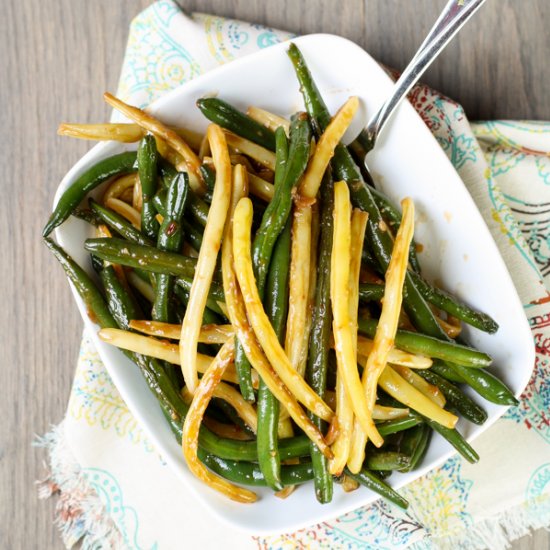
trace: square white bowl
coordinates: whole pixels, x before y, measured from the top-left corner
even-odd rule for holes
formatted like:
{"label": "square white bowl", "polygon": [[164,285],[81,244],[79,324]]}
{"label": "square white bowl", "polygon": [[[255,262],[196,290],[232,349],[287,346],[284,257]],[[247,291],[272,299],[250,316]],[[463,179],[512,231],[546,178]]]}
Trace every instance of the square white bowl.
{"label": "square white bowl", "polygon": [[[404,102],[395,114],[369,158],[369,165],[383,191],[396,202],[407,195],[414,199],[417,212],[416,240],[425,247],[420,257],[424,275],[431,280],[437,279],[448,290],[496,319],[501,328],[494,336],[467,327],[465,338],[495,359],[491,369],[519,396],[529,380],[534,362],[534,348],[530,330],[519,299],[503,261],[483,219],[459,177],[436,141],[410,104]],[[187,469],[181,452],[153,396],[137,368],[116,349],[100,341],[96,336],[97,328],[89,319],[83,304],[73,290],[79,310],[109,373],[129,408],[139,421],[166,461],[182,481],[182,490],[191,490],[206,509],[234,527],[256,535],[290,531],[340,515],[377,499],[377,495],[364,488],[345,494],[337,484],[332,503],[323,506],[316,501],[311,481],[285,500],[277,499],[269,489],[259,489],[260,501],[251,505],[237,504],[222,497],[193,477]],[[305,108],[291,63],[286,54],[288,44],[283,43],[230,63],[201,76],[164,96],[151,107],[151,112],[166,123],[204,131],[208,123],[195,105],[196,100],[206,95],[218,95],[242,110],[253,104],[286,116]],[[392,81],[374,60],[362,49],[348,40],[332,35],[309,35],[295,40],[305,57],[329,109],[333,112],[351,95],[360,96],[363,112],[372,113],[388,95]],[[89,255],[83,249],[84,240],[93,235],[85,222],[72,217],[56,230],[57,241],[91,274]],[[436,433],[420,468],[408,474],[394,474],[388,482],[398,489],[439,465],[456,452]],[[67,174],[58,188],[55,201],[82,172],[101,159],[135,147],[109,141],[95,146]],[[489,416],[483,427],[460,421],[459,429],[470,442],[485,431],[505,412],[507,408],[483,402]]]}

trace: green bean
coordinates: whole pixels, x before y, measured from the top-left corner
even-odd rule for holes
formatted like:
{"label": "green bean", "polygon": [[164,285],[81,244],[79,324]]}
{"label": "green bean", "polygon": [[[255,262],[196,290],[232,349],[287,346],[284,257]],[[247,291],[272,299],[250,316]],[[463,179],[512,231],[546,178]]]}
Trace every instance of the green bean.
{"label": "green bean", "polygon": [[495,333],[500,326],[487,314],[480,312],[461,302],[455,297],[442,290],[435,287],[426,282],[421,276],[416,273],[411,273],[411,276],[425,300],[440,309],[474,327],[491,334]]}
{"label": "green bean", "polygon": [[[398,348],[410,353],[418,354],[440,359],[469,367],[482,367],[489,366],[493,360],[487,354],[451,341],[443,341],[423,334],[406,331],[401,329],[397,331],[395,339],[395,344]],[[377,320],[373,319],[364,319],[362,318],[358,320],[359,333],[374,339],[377,325]]]}
{"label": "green bean", "polygon": [[211,400],[211,404],[215,406],[219,410],[218,416],[223,418],[222,422],[225,423],[229,422],[237,427],[245,434],[252,438],[256,437],[254,432],[239,415],[234,407],[224,400],[213,397]]}
{"label": "green bean", "polygon": [[[273,248],[277,239],[285,225],[292,209],[292,193],[305,169],[309,158],[311,137],[311,131],[306,114],[302,113],[295,117],[291,124],[290,141],[284,174],[279,181],[276,181],[274,195],[263,216],[261,225],[255,236],[252,248],[252,255],[258,288],[263,288],[271,259]],[[284,161],[284,156],[281,160],[281,166]]]}
{"label": "green bean", "polygon": [[166,214],[165,206],[166,194],[167,192],[165,188],[162,188],[155,194],[152,200],[154,206],[158,213],[163,216]]}
{"label": "green bean", "polygon": [[410,466],[410,456],[407,455],[400,452],[392,451],[372,451],[367,453],[366,466],[369,470],[386,471],[401,470]]}
{"label": "green bean", "polygon": [[202,175],[207,188],[207,193],[210,198],[208,202],[212,201],[211,200],[211,196],[213,192],[215,184],[215,174],[214,170],[207,165],[203,164],[200,168],[201,175]]}
{"label": "green bean", "polygon": [[[108,307],[118,326],[124,330],[129,330],[129,322],[133,319],[143,319],[144,315],[140,307],[131,293],[125,289],[118,278],[112,265],[107,265],[100,271],[100,276],[105,292]],[[121,305],[120,297],[123,301]]]}
{"label": "green bean", "polygon": [[[211,311],[217,314],[218,321],[224,320],[227,322],[226,316],[221,308],[218,304],[218,302],[225,303],[225,298],[223,289],[215,280],[210,287],[206,305]],[[180,277],[176,279],[176,285],[185,290],[188,296],[192,286],[192,278]]]}
{"label": "green bean", "polygon": [[[373,187],[370,190],[383,218],[389,225],[395,235],[401,223],[402,215],[394,204],[382,193]],[[413,238],[411,242],[409,252],[409,262],[414,272],[419,273],[421,270],[416,251],[417,247],[416,243]]]}
{"label": "green bean", "polygon": [[383,297],[385,288],[383,284],[369,283],[360,283],[359,288],[359,298],[361,302],[380,301]]}
{"label": "green bean", "polygon": [[87,313],[91,321],[98,324],[103,328],[117,328],[118,326],[109,309],[101,293],[86,272],[59,246],[50,239],[45,237],[44,242],[59,262],[85,305]]}
{"label": "green bean", "polygon": [[438,387],[444,395],[448,404],[458,411],[463,417],[470,421],[480,425],[484,423],[487,419],[487,415],[486,411],[465,394],[458,388],[444,378],[440,376],[431,369],[417,371],[419,375],[432,384]]}
{"label": "green bean", "polygon": [[408,456],[409,456],[409,464],[399,470],[403,472],[408,472],[414,470],[424,455],[426,451],[432,432],[431,428],[425,424],[421,424],[404,433],[399,447],[401,452]]}
{"label": "green bean", "polygon": [[285,325],[288,309],[289,277],[289,273],[291,242],[291,221],[289,217],[275,245],[266,282],[265,303],[265,309],[270,319],[274,329],[280,341],[284,341],[284,333]]}
{"label": "green bean", "polygon": [[[187,207],[187,212],[192,219],[204,227],[206,224],[209,210],[209,206],[190,189]],[[160,170],[164,183],[164,187],[168,187],[170,181],[174,178],[177,173],[177,171],[172,165],[165,161],[159,162]],[[166,189],[162,189],[154,196],[153,201],[155,207],[160,214],[164,216],[165,212],[164,207],[165,201]]]}
{"label": "green bean", "polygon": [[[158,232],[158,239],[157,246],[159,250],[171,252],[178,252],[181,248],[183,237],[181,221],[188,195],[189,184],[187,174],[182,172],[172,180],[168,189],[165,206],[166,214]],[[172,275],[162,273],[155,276],[156,282],[156,295],[152,310],[152,318],[157,321],[168,322],[172,320],[169,310],[170,302],[170,296],[173,290],[174,280]]]}
{"label": "green bean", "polygon": [[[216,325],[223,323],[225,318],[220,317],[218,313],[209,308],[207,304],[204,310],[202,320],[202,324],[205,325],[215,324]],[[185,286],[186,287],[177,284],[180,279],[176,279],[176,284],[174,288],[174,292],[186,308],[189,301],[189,289]]]}
{"label": "green bean", "polygon": [[[254,462],[258,460],[257,454],[256,441],[242,441],[223,438],[217,436],[203,426],[200,428],[199,442],[199,446],[207,452],[225,459],[243,461],[252,461]],[[287,460],[293,458],[302,457],[308,455],[309,449],[309,439],[303,435],[291,438],[279,440],[279,451],[281,460]]]}
{"label": "green bean", "polygon": [[136,152],[126,152],[113,156],[109,157],[100,161],[87,170],[72,183],[64,192],[58,202],[43,231],[43,237],[47,237],[51,232],[55,228],[64,222],[81,202],[88,193],[114,176],[121,175],[136,171]]}
{"label": "green bean", "polygon": [[280,477],[280,456],[278,450],[278,433],[279,403],[269,390],[262,380],[259,387],[257,403],[258,423],[257,442],[258,460],[261,471],[266,480],[267,484],[274,490],[281,490],[283,486]]}
{"label": "green bean", "polygon": [[454,429],[447,428],[436,422],[416,412],[411,410],[410,415],[417,416],[430,427],[444,437],[459,453],[463,457],[472,464],[478,462],[479,456],[476,452],[463,437],[456,428]]}
{"label": "green bean", "polygon": [[431,370],[443,378],[451,382],[456,383],[464,383],[464,381],[448,364],[441,361],[434,361]]}
{"label": "green bean", "polygon": [[[280,472],[281,468],[278,447],[279,401],[270,391],[264,381],[260,380],[257,403],[257,415],[258,421],[257,438],[258,460],[261,471],[268,485],[275,490],[281,490],[283,486]],[[271,263],[266,282],[266,288],[265,309],[280,342],[284,341],[284,331],[288,308],[290,250],[291,242],[291,220],[289,219],[277,241],[274,249]]]}
{"label": "green bean", "polygon": [[209,120],[230,131],[261,146],[273,151],[275,150],[275,139],[274,132],[264,126],[248,116],[242,113],[226,102],[218,98],[210,97],[197,100],[196,105]]}
{"label": "green bean", "polygon": [[240,392],[245,400],[251,403],[256,402],[256,395],[252,384],[251,367],[250,363],[240,342],[236,341],[235,350],[235,366],[239,383]]}
{"label": "green bean", "polygon": [[158,233],[160,227],[156,217],[157,212],[152,201],[157,189],[158,167],[158,155],[155,138],[151,135],[146,135],[142,139],[138,147],[137,158],[138,170],[142,191],[141,230],[149,239],[156,241]]}
{"label": "green bean", "polygon": [[406,417],[400,418],[377,423],[376,427],[378,431],[382,437],[403,431],[407,430],[418,425],[422,421],[418,417],[409,415]]}
{"label": "green bean", "polygon": [[177,388],[174,384],[174,378],[169,375],[159,360],[138,354],[130,354],[134,357],[130,357],[140,369],[150,390],[157,400],[167,419],[169,419],[170,425],[175,424],[181,429],[186,414],[182,414],[181,397]]}
{"label": "green bean", "polygon": [[[144,315],[134,296],[119,281],[113,268],[110,264],[99,273],[104,288],[108,307],[120,329],[129,330],[129,322],[133,319],[143,319]],[[170,400],[163,397],[167,391],[159,392],[159,384],[166,384],[162,381],[159,382],[159,377],[166,375],[173,385],[176,381],[174,369],[161,366],[161,362],[156,359],[121,350],[130,359],[139,366],[150,387],[159,400],[162,407],[169,411],[172,416],[176,414],[174,409],[170,404]],[[166,374],[159,375],[160,371]]]}
{"label": "green bean", "polygon": [[99,238],[95,239],[87,239],[83,247],[91,253],[105,260],[127,266],[136,268],[155,273],[163,273],[176,276],[193,277],[196,263],[196,259],[179,254],[160,250],[155,247],[143,245],[116,238]]}
{"label": "green bean", "polygon": [[499,405],[510,406],[515,406],[520,403],[509,388],[501,381],[485,369],[470,369],[461,365],[448,363],[448,365],[462,380],[483,397],[489,401]]}
{"label": "green bean", "polygon": [[371,151],[374,145],[374,144],[370,138],[368,132],[364,129],[359,133],[357,137],[352,144],[355,151],[360,155],[360,159],[363,161],[367,153]]}
{"label": "green bean", "polygon": [[[242,345],[236,337],[235,352],[235,365],[238,376],[241,393],[245,399],[251,402],[255,401],[255,395],[252,387],[251,370],[251,366],[244,352]],[[275,195],[279,196],[281,192],[280,190],[283,184],[286,171],[288,152],[288,145],[286,136],[283,129],[276,131],[276,142],[277,146],[276,151],[275,190]],[[257,269],[258,265],[254,257],[254,248],[257,242],[259,231],[266,232],[266,225],[262,223],[264,218],[267,220],[268,211],[273,210],[273,206],[269,206],[264,214],[260,228],[256,233],[257,237],[254,241],[253,248],[253,264],[256,274],[257,284],[261,299],[263,298],[265,279],[265,275],[267,271],[267,267],[262,277],[258,277]],[[270,204],[275,204],[274,197]]]}
{"label": "green bean", "polygon": [[78,208],[78,207],[73,210],[72,215],[77,218],[87,222],[89,224],[97,227],[97,226],[101,225],[102,221],[98,217],[92,210],[83,208]]}
{"label": "green bean", "polygon": [[104,261],[99,258],[93,255],[90,255],[90,262],[93,269],[97,274],[100,274],[104,267]]}
{"label": "green bean", "polygon": [[129,222],[119,214],[107,207],[101,205],[92,199],[89,200],[90,207],[95,215],[98,217],[102,224],[104,223],[123,237],[128,240],[135,243],[152,246],[153,242],[144,235]]}
{"label": "green bean", "polygon": [[[330,342],[332,331],[332,317],[330,297],[330,280],[333,231],[334,187],[331,177],[326,175],[320,188],[321,198],[320,231],[318,250],[317,280],[309,343],[309,349],[306,372],[306,378],[313,390],[324,399],[327,382]],[[310,444],[310,450],[314,472],[315,491],[317,499],[320,503],[327,503],[332,500],[333,492],[333,480],[330,474],[326,457],[321,453],[316,445]],[[320,418],[310,414],[311,420],[320,431],[323,427],[323,423]]]}
{"label": "green bean", "polygon": [[204,227],[206,224],[208,216],[209,208],[208,206],[202,199],[192,192],[190,192],[189,203],[189,211],[191,218]]}
{"label": "green bean", "polygon": [[[425,423],[431,428],[439,433],[467,460],[472,463],[478,462],[479,457],[475,451],[456,429],[450,429],[443,426],[437,422],[429,418],[424,416],[411,408],[409,411],[409,416],[417,419],[418,423]],[[402,406],[398,401],[383,392],[379,396],[379,401],[385,405],[397,407],[398,406]]]}
{"label": "green bean", "polygon": [[[269,485],[258,465],[248,462],[238,462],[220,458],[214,455],[209,455],[199,450],[198,456],[204,463],[209,468],[219,475],[235,483],[252,486],[264,486]],[[313,478],[313,469],[311,463],[302,463],[302,464],[283,466],[281,469],[281,486],[286,485],[292,485],[301,484]]]}
{"label": "green bean", "polygon": [[[477,311],[460,301],[443,290],[437,288],[432,286],[423,279],[418,273],[411,272],[411,276],[425,300],[456,318],[461,320],[472,326],[489,333],[495,333],[498,329],[498,324],[488,315]],[[384,289],[384,284],[360,284],[360,300],[367,301],[379,300],[383,297]]]}
{"label": "green bean", "polygon": [[376,273],[382,275],[377,261],[370,250],[369,251],[368,243],[366,243],[362,251],[362,263],[366,265],[370,269]]}
{"label": "green bean", "polygon": [[294,67],[300,86],[300,90],[302,94],[306,109],[310,116],[315,133],[320,136],[330,122],[331,117],[325,104],[312,78],[311,74],[299,49],[294,43],[291,43],[287,53]]}
{"label": "green bean", "polygon": [[[383,230],[384,224],[382,216],[369,187],[363,180],[361,174],[349,152],[343,144],[338,144],[331,162],[335,178],[346,181],[350,190],[351,199],[354,205],[367,212],[369,216],[367,227],[367,239],[375,255],[380,268],[385,272],[389,264],[393,247],[393,241],[389,232]],[[318,134],[326,128],[332,118],[314,82],[303,57],[295,44],[291,44],[287,52],[294,66],[306,108],[314,127]],[[446,335],[439,325],[411,278],[410,273],[406,273],[403,295],[405,309],[414,325],[425,333],[438,338],[446,339]]]}
{"label": "green bean", "polygon": [[400,495],[393,489],[372,472],[364,468],[359,473],[355,474],[352,473],[346,468],[344,473],[362,485],[377,493],[381,496],[400,507],[400,508],[407,509],[409,504],[407,500]]}
{"label": "green bean", "polygon": [[185,236],[185,240],[198,252],[200,251],[202,244],[203,237],[203,233],[199,230],[193,225],[185,219],[182,219],[182,225],[184,232]]}
{"label": "green bean", "polygon": [[[217,282],[213,281],[210,287],[208,297],[209,295],[209,301],[208,306],[210,307],[217,302],[225,303],[225,296],[223,286]],[[176,284],[189,291],[191,290],[193,279],[187,276],[183,276],[176,279]]]}

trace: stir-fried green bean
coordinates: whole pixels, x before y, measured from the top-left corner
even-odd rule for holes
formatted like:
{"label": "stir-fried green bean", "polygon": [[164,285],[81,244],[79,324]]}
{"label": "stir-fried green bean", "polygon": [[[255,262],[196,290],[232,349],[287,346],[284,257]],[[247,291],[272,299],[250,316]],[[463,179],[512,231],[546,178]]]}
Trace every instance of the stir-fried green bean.
{"label": "stir-fried green bean", "polygon": [[[165,207],[166,214],[158,231],[157,249],[164,251],[176,252],[181,249],[183,239],[182,218],[188,195],[189,186],[187,173],[180,173],[173,179],[168,188]],[[170,297],[173,289],[174,281],[173,275],[162,273],[155,276],[156,286],[156,295],[152,310],[152,318],[158,321],[167,322],[171,321],[170,308]]]}
{"label": "stir-fried green bean", "polygon": [[136,268],[155,273],[162,273],[176,276],[193,277],[196,263],[196,259],[172,252],[162,251],[155,247],[139,244],[116,238],[86,239],[84,246],[87,251],[105,260],[127,266]]}
{"label": "stir-fried green bean", "polygon": [[[283,486],[281,479],[278,445],[279,403],[262,379],[258,391],[257,407],[258,423],[257,441],[259,465],[268,485],[275,490],[281,490]],[[280,342],[284,341],[284,331],[288,307],[288,289],[290,254],[291,226],[289,219],[274,248],[272,260],[266,283],[266,292],[265,309]]]}
{"label": "stir-fried green bean", "polygon": [[152,200],[157,190],[157,186],[158,172],[157,168],[158,160],[158,155],[155,138],[151,135],[146,135],[141,141],[138,148],[137,159],[139,179],[141,184],[142,192],[141,230],[150,240],[156,241],[159,229],[159,224],[156,218],[157,212]]}
{"label": "stir-fried green bean", "polygon": [[211,97],[198,99],[196,104],[201,111],[208,119],[226,129],[261,146],[273,151],[275,150],[275,137],[273,132],[248,116],[242,113],[226,102],[218,98]]}
{"label": "stir-fried green bean", "polygon": [[136,170],[136,152],[126,152],[109,157],[95,164],[74,181],[63,194],[59,200],[43,231],[43,236],[47,237],[54,228],[62,224],[82,201],[88,193],[103,183],[115,176],[130,173]]}
{"label": "stir-fried green bean", "polygon": [[[331,257],[333,238],[333,221],[332,214],[334,206],[334,186],[329,174],[321,184],[321,199],[322,203],[320,225],[321,225],[318,250],[318,266],[317,285],[312,320],[306,374],[307,379],[313,389],[323,398],[326,390],[332,321],[330,294]],[[333,493],[333,481],[329,471],[327,458],[321,454],[316,446],[312,444],[310,449],[314,474],[315,489],[317,500],[322,503],[331,502]],[[317,428],[322,429],[323,423],[317,416],[309,415]]]}

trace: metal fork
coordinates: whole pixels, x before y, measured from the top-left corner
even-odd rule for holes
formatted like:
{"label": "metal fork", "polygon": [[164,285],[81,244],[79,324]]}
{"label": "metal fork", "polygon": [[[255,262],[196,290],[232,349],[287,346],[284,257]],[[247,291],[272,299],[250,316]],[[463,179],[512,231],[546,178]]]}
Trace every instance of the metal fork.
{"label": "metal fork", "polygon": [[456,34],[481,6],[487,0],[450,0],[445,6],[441,14],[409,64],[395,83],[390,96],[370,120],[357,139],[364,150],[365,155],[374,148],[377,138],[391,116],[398,106],[428,67]]}

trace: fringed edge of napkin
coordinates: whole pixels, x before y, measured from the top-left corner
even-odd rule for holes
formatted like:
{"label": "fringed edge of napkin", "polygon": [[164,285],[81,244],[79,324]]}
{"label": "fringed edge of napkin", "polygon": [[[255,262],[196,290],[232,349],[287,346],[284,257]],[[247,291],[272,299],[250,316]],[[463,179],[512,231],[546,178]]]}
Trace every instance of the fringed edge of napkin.
{"label": "fringed edge of napkin", "polygon": [[[433,540],[434,546],[443,549],[455,550],[462,549],[467,550],[504,549],[509,548],[512,542],[526,535],[532,535],[532,531],[543,528],[550,531],[550,498],[536,499],[537,506],[546,504],[548,508],[545,514],[535,516],[532,511],[533,501],[528,501],[501,513],[496,516],[477,523],[469,527],[466,531],[462,531],[460,535]],[[412,550],[417,550],[414,546]]]}
{"label": "fringed edge of napkin", "polygon": [[[48,475],[41,481],[37,482],[39,499],[58,498],[55,514],[55,524],[59,530],[65,547],[70,549],[79,544],[82,550],[92,550],[99,547],[109,549],[120,549],[128,547],[121,534],[97,493],[87,480],[66,441],[63,421],[45,435],[35,441],[35,446],[45,448],[48,454]],[[550,529],[550,496],[542,496],[504,511],[494,517],[473,524],[466,531],[440,538],[427,538],[411,546],[411,550],[467,550],[504,549],[509,548],[512,542],[540,528]]]}
{"label": "fringed edge of napkin", "polygon": [[33,444],[46,450],[48,455],[47,474],[43,480],[37,481],[39,499],[57,498],[54,523],[59,530],[64,546],[69,549],[74,548],[78,543],[80,550],[94,550],[98,548],[118,550],[127,547],[120,532],[97,493],[86,478],[67,443],[63,421],[45,435],[37,438]]}
{"label": "fringed edge of napkin", "polygon": [[502,550],[509,549],[513,541],[527,535],[532,535],[534,530],[543,529],[550,531],[550,496],[542,496],[506,510],[490,518],[478,522],[455,534],[439,538],[429,537],[410,546],[410,550],[476,550],[497,549]]}

